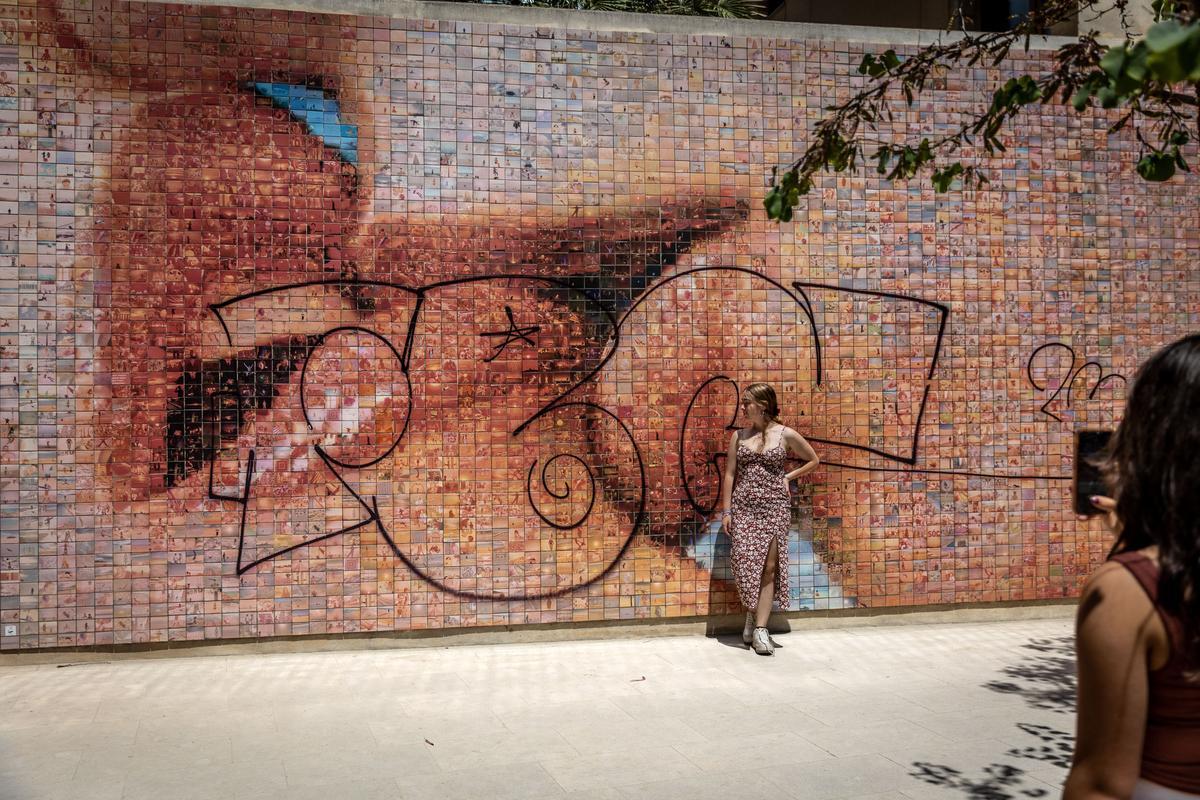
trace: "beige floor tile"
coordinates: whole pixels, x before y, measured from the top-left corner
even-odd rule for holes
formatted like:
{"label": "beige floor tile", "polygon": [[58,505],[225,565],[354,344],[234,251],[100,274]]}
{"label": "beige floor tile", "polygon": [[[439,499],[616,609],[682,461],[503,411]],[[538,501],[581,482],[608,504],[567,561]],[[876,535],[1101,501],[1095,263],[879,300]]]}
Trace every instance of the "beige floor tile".
{"label": "beige floor tile", "polygon": [[684,755],[702,771],[711,774],[743,769],[758,764],[771,765],[785,763],[802,763],[832,758],[832,754],[794,733],[784,732],[729,737],[674,745],[675,749]]}
{"label": "beige floor tile", "polygon": [[473,712],[457,709],[452,713],[447,712],[440,714],[432,712],[423,714],[371,721],[368,726],[380,747],[404,746],[427,739],[436,742],[448,739],[461,739],[503,734],[509,730],[499,718],[493,714],[481,711]]}
{"label": "beige floor tile", "polygon": [[66,782],[37,786],[25,792],[15,790],[10,794],[5,791],[4,784],[0,781],[0,796],[10,800],[84,800],[121,800],[124,793],[124,779],[97,780],[76,778]]}
{"label": "beige floor tile", "polygon": [[892,791],[912,780],[903,767],[878,755],[866,755],[830,759],[799,764],[772,765],[770,772],[773,781],[784,787],[794,797],[809,800],[826,800]]}
{"label": "beige floor tile", "polygon": [[597,722],[584,717],[571,724],[561,725],[555,729],[566,741],[580,753],[592,754],[621,753],[657,747],[668,747],[683,743],[704,741],[703,735],[682,721],[671,718],[632,720],[625,722]]}
{"label": "beige floor tile", "polygon": [[590,754],[575,758],[548,758],[541,761],[543,766],[567,792],[586,790],[590,791],[603,790],[665,780],[678,780],[695,776],[696,766],[675,749],[668,747],[656,747],[627,752],[616,752],[600,755]]}
{"label": "beige floor tile", "polygon": [[669,780],[656,781],[621,787],[625,800],[728,800],[739,797],[752,798],[770,798],[787,797],[788,793],[772,779],[770,767],[761,769],[748,769],[730,770],[723,773]]}
{"label": "beige floor tile", "polygon": [[895,746],[897,742],[920,742],[925,746],[935,747],[951,741],[913,723],[901,720],[811,728],[799,734],[802,738],[837,757],[864,755],[881,752]]}
{"label": "beige floor tile", "polygon": [[578,757],[581,753],[560,734],[552,730],[544,730],[518,733],[509,732],[488,734],[455,739],[447,738],[437,740],[434,745],[427,745],[427,752],[442,770],[451,771],[470,765],[477,768],[545,758]]}
{"label": "beige floor tile", "polygon": [[528,706],[498,716],[504,728],[511,731],[539,731],[545,729],[558,730],[577,726],[582,719],[597,724],[623,724],[635,720],[634,716],[611,700],[605,698],[595,699],[576,698],[571,702],[534,707]]}
{"label": "beige floor tile", "polygon": [[681,717],[683,722],[707,739],[718,740],[734,736],[747,736],[776,731],[785,731],[797,733],[824,729],[828,726],[785,704],[756,702],[761,698],[753,697],[754,704],[742,703],[722,708],[699,709],[695,712]]}
{"label": "beige floor tile", "polygon": [[383,780],[344,780],[331,784],[317,784],[268,790],[264,792],[240,793],[234,796],[231,800],[342,800],[401,800],[402,792],[394,779]]}
{"label": "beige floor tile", "polygon": [[175,800],[207,800],[211,798],[235,797],[240,794],[264,793],[286,787],[286,781],[282,766],[278,761],[249,765],[244,764],[204,765],[172,763],[159,765],[158,769],[147,768],[127,774],[123,800],[161,800],[166,797]]}
{"label": "beige floor tile", "polygon": [[1026,788],[1056,792],[1066,770],[1053,764],[1069,751],[1075,718],[1032,707],[1036,697],[987,689],[1008,668],[1038,658],[1025,645],[1031,640],[1069,637],[1072,623],[1063,619],[1005,623],[802,631],[778,635],[779,655],[768,659],[702,636],[425,649],[112,661],[62,668],[0,666],[0,796],[5,800],[140,800],[312,800],[331,797],[370,800],[607,800],[760,796],[812,800],[956,800],[994,785],[1012,794]]}
{"label": "beige floor tile", "polygon": [[334,746],[322,754],[285,755],[282,759],[282,767],[288,788],[335,784],[347,781],[367,781],[382,782],[408,776],[439,773],[440,769],[431,754],[414,746],[405,748],[379,748],[351,750]]}
{"label": "beige floor tile", "polygon": [[562,798],[566,793],[545,768],[535,762],[521,762],[407,777],[398,781],[403,800],[481,800],[526,800],[530,797]]}

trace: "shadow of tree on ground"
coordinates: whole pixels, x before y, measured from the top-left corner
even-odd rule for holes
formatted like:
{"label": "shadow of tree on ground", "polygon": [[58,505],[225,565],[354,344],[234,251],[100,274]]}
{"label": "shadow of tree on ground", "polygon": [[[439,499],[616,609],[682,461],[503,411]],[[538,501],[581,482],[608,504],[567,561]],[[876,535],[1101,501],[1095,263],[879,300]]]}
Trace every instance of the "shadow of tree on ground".
{"label": "shadow of tree on ground", "polygon": [[1027,657],[1019,663],[1002,669],[1002,674],[1011,680],[996,680],[985,683],[984,687],[1000,693],[1018,695],[1034,708],[1062,713],[1074,713],[1076,709],[1076,681],[1074,647],[1074,636],[1044,639],[1033,639],[1021,648],[1039,654]]}
{"label": "shadow of tree on ground", "polygon": [[1055,729],[1048,726],[1029,723],[1018,723],[1017,727],[1026,733],[1039,738],[1044,744],[1020,748],[1014,748],[1006,752],[1009,756],[1046,762],[1056,767],[1068,769],[1071,764],[1074,742],[1073,734]]}
{"label": "shadow of tree on ground", "polygon": [[[987,689],[1020,698],[1033,708],[1071,715],[1076,711],[1076,684],[1074,636],[1031,640],[1020,649],[1032,652],[1014,665],[1003,668],[1000,673],[1009,680],[993,680],[982,685]],[[950,766],[925,762],[913,762],[911,776],[926,783],[963,793],[967,800],[1014,800],[1049,797],[1052,791],[1045,784],[1027,775],[1025,770],[1011,764],[992,763],[982,768],[982,774],[970,775]],[[1074,743],[1074,734],[1045,725],[1021,722],[1016,726],[1025,733],[1040,740],[1042,744],[1012,748],[1004,754],[1010,758],[1032,760],[1063,769],[1070,767]]]}
{"label": "shadow of tree on ground", "polygon": [[983,768],[983,776],[971,777],[961,771],[948,766],[915,761],[910,775],[929,784],[963,792],[971,800],[1009,800],[1013,798],[1034,798],[1049,797],[1050,790],[1043,786],[1024,786],[1024,771],[1011,765],[994,763]]}

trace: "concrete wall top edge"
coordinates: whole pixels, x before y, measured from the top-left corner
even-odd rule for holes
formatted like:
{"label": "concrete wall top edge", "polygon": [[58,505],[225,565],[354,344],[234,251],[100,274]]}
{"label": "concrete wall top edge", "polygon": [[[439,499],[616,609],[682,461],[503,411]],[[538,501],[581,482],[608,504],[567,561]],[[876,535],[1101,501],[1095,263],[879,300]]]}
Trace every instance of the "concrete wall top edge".
{"label": "concrete wall top edge", "polygon": [[[471,2],[427,2],[423,0],[158,0],[164,4],[200,6],[222,6],[392,18],[491,23],[535,27],[619,32],[767,38],[777,40],[824,40],[859,42],[872,44],[921,46],[957,38],[959,34],[945,31],[849,25],[837,25],[614,12],[585,11],[483,4]],[[1075,40],[1071,37],[1048,36],[1031,39],[1030,50],[1053,50]]]}

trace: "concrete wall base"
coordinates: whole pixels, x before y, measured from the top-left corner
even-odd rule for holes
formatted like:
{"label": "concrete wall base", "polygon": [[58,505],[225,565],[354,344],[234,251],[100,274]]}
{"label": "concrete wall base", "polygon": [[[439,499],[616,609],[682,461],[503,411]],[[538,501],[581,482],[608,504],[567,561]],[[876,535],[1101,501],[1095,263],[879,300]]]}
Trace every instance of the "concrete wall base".
{"label": "concrete wall base", "polygon": [[[719,636],[740,634],[744,617],[740,615],[489,627],[398,632],[358,633],[329,636],[295,636],[232,641],[225,640],[131,644],[83,648],[59,648],[0,654],[0,666],[57,665],[138,659],[394,649],[673,636]],[[1076,605],[1074,599],[1009,603],[952,604],[915,608],[851,609],[773,613],[769,627],[775,633],[874,626],[978,623],[1074,617]]]}

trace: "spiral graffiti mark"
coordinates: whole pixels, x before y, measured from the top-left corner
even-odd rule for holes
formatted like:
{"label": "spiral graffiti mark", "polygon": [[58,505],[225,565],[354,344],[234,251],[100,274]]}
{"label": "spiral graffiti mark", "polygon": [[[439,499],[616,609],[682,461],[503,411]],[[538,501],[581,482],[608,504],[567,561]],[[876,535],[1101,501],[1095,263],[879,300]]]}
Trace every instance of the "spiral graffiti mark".
{"label": "spiral graffiti mark", "polygon": [[[703,382],[693,395],[684,414],[679,436],[679,465],[681,481],[688,501],[693,510],[703,516],[707,516],[715,510],[720,499],[720,484],[723,474],[721,459],[725,455],[716,447],[703,462],[703,467],[717,484],[717,491],[710,502],[702,504],[697,500],[693,487],[693,477],[700,481],[702,476],[689,476],[686,457],[690,422],[697,402],[712,384],[722,382],[731,386],[733,395],[732,412],[728,422],[723,429],[727,431],[736,430],[737,410],[737,400],[740,395],[740,390],[736,381],[724,375],[717,375]],[[703,448],[703,442],[698,444]]]}
{"label": "spiral graffiti mark", "polygon": [[[486,274],[410,287],[395,282],[349,278],[310,281],[258,290],[210,306],[231,348],[246,326],[226,319],[242,303],[263,298],[282,306],[284,293],[327,289],[362,297],[355,305],[360,315],[370,312],[367,292],[394,293],[412,305],[401,347],[379,333],[358,325],[345,325],[302,338],[299,403],[311,431],[316,428],[305,395],[311,356],[339,331],[380,341],[384,359],[393,358],[407,388],[402,421],[375,440],[365,431],[370,459],[349,457],[314,442],[314,452],[361,509],[366,518],[286,547],[276,546],[248,563],[239,558],[239,574],[302,546],[374,524],[398,559],[425,583],[449,595],[469,599],[524,601],[564,596],[606,578],[625,555],[636,533],[646,522],[649,487],[645,459],[628,424],[607,408],[570,397],[595,379],[621,346],[623,325],[646,298],[684,278],[712,273],[740,273],[766,282],[791,297],[807,318],[815,362],[809,384],[822,387],[822,315],[809,295],[823,291],[839,297],[869,297],[892,303],[911,303],[931,316],[936,332],[911,430],[911,446],[900,450],[869,447],[857,441],[809,438],[813,441],[864,451],[913,467],[931,381],[938,364],[949,310],[945,305],[917,297],[801,282],[789,288],[752,269],[701,266],[665,277],[641,289],[619,319],[606,295],[581,288],[576,282],[539,275]],[[394,453],[408,430],[413,404],[412,370],[417,331],[428,303],[459,286],[492,285],[518,290],[532,287],[538,300],[551,300],[585,319],[583,343],[557,357],[552,372],[569,378],[551,394],[538,400],[542,406],[509,433],[515,441],[552,415],[576,413],[567,425],[583,435],[578,453],[560,452],[533,460],[526,471],[517,465],[516,482],[525,477],[531,529],[496,538],[489,558],[516,548],[539,527],[574,532],[598,518],[600,549],[580,561],[577,573],[557,576],[524,572],[520,565],[499,576],[500,589],[457,585],[439,573],[441,553],[405,552],[408,546],[390,517],[386,522],[371,491],[356,492],[357,471],[377,465]],[[729,376],[715,375],[700,385],[692,396],[678,432],[679,465],[686,502],[702,516],[712,512],[720,496],[702,487],[721,480],[724,453],[695,437],[735,427],[736,408],[726,424],[719,395],[731,390],[736,398],[739,385]],[[247,506],[251,498],[254,467],[251,461],[240,496],[217,493],[210,474],[210,497]],[[210,416],[218,420],[237,413],[246,398],[233,398]],[[978,474],[1008,480],[1038,480],[1051,476]],[[245,544],[248,522],[244,512],[239,532],[239,548]],[[828,464],[849,469],[888,470],[894,467]],[[538,318],[542,330],[562,320]],[[501,354],[489,353],[479,361],[490,365]],[[1117,376],[1100,374],[1091,388]],[[591,533],[574,544],[590,548]],[[519,328],[522,343],[534,328]],[[689,452],[697,455],[689,465],[684,458]],[[701,417],[712,418],[707,426],[698,425]],[[597,502],[599,493],[615,503]],[[898,471],[926,472],[930,470],[893,468]],[[247,319],[255,305],[240,314]],[[554,438],[541,440],[553,448]]]}
{"label": "spiral graffiti mark", "polygon": [[527,494],[530,506],[541,520],[553,528],[559,530],[572,530],[582,525],[590,515],[596,499],[596,483],[594,474],[583,459],[573,454],[562,453],[553,456],[545,461],[542,467],[540,480],[543,491],[556,500],[569,500],[573,493],[569,481],[564,481],[562,490],[558,493],[551,487],[547,473],[554,464],[561,459],[569,459],[582,467],[588,479],[589,487],[589,499],[587,507],[582,514],[569,523],[557,523],[542,511],[535,498],[533,488],[533,477],[538,461],[535,459],[530,466],[527,483]]}
{"label": "spiral graffiti mark", "polygon": [[[628,505],[623,515],[629,522],[613,552],[597,564],[599,568],[576,581],[545,591],[483,592],[455,586],[434,573],[430,567],[404,551],[388,528],[378,511],[374,497],[369,505],[359,497],[359,502],[371,512],[380,533],[398,559],[419,578],[437,589],[455,597],[474,600],[509,601],[537,601],[566,595],[605,579],[625,556],[633,540],[634,535],[645,522],[647,480],[644,459],[630,430],[614,413],[600,406],[582,400],[545,408],[528,421],[521,429],[526,431],[532,424],[549,415],[571,410],[577,411],[579,417],[594,421],[609,420],[616,425],[629,448],[629,456],[621,461],[628,467],[636,466],[636,473],[630,472],[626,486],[634,488],[636,496],[627,497]],[[592,515],[595,505],[589,504],[587,513],[573,523],[572,528],[581,527]],[[583,461],[576,455],[558,454],[546,462],[562,457]],[[589,478],[595,473],[588,469]],[[547,524],[557,527],[544,518]]]}
{"label": "spiral graffiti mark", "polygon": [[376,332],[360,326],[338,326],[328,330],[318,336],[306,357],[301,371],[299,396],[302,413],[310,431],[314,430],[314,424],[306,398],[305,388],[309,381],[309,369],[322,345],[334,334],[345,333],[361,334],[378,340],[395,359],[397,372],[404,377],[406,390],[403,408],[403,421],[399,429],[391,438],[384,449],[377,456],[358,462],[338,459],[329,452],[329,448],[325,447],[325,457],[336,466],[349,469],[358,469],[372,466],[382,461],[392,453],[404,437],[411,414],[412,388],[400,354],[396,347],[385,337]]}

